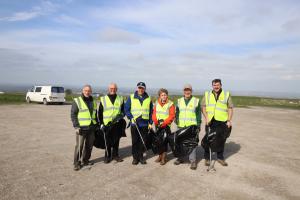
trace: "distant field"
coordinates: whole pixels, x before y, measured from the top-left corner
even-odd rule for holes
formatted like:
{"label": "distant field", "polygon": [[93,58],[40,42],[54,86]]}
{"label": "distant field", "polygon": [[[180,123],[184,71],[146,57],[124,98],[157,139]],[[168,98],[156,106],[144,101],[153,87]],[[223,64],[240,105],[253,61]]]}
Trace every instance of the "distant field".
{"label": "distant field", "polygon": [[[260,97],[242,96],[232,96],[235,108],[236,107],[240,107],[259,106],[276,107],[283,108],[300,109],[300,99],[290,99],[268,98]],[[19,104],[26,103],[25,98],[25,94],[21,93],[6,93],[4,94],[0,94],[0,105],[7,104]],[[76,96],[72,95],[67,95],[66,99],[68,103],[72,101],[72,99]],[[176,102],[179,97],[182,97],[180,96],[169,96],[172,101]],[[196,96],[201,99],[202,99],[202,96]],[[155,100],[155,98],[152,99]]]}

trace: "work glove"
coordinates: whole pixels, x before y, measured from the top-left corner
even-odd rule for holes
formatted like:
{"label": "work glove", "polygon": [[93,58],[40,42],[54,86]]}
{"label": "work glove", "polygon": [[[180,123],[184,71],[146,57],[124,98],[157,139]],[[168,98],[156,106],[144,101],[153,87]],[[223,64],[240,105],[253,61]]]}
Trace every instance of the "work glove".
{"label": "work glove", "polygon": [[75,127],[75,132],[76,134],[80,134],[80,128],[79,127]]}

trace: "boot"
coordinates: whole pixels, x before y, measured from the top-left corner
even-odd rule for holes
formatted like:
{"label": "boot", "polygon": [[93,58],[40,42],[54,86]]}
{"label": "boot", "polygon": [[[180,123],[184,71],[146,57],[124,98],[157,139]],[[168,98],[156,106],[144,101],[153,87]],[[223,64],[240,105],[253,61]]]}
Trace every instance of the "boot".
{"label": "boot", "polygon": [[161,162],[162,156],[162,155],[163,154],[159,154],[158,158],[154,161],[158,163]]}
{"label": "boot", "polygon": [[165,152],[163,153],[162,154],[160,164],[161,165],[165,165],[166,163],[166,152]]}

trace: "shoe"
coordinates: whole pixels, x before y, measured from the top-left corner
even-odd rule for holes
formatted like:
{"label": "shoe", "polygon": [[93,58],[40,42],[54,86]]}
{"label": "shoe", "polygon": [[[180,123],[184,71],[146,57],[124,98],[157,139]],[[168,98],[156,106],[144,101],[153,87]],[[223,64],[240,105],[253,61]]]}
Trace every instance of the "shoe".
{"label": "shoe", "polygon": [[117,157],[114,157],[114,160],[117,162],[123,162],[123,158],[122,160],[119,156],[115,156]]}
{"label": "shoe", "polygon": [[183,161],[179,159],[177,159],[174,163],[174,165],[178,165],[182,163],[183,163]]}
{"label": "shoe", "polygon": [[205,166],[210,166],[210,160],[205,159],[205,164],[204,162]]}
{"label": "shoe", "polygon": [[166,153],[164,153],[166,152],[162,153],[161,158],[160,165],[165,165],[167,161],[166,158]]}
{"label": "shoe", "polygon": [[109,158],[105,158],[104,163],[106,164],[110,163],[111,159]]}
{"label": "shoe", "polygon": [[73,170],[76,171],[80,170],[81,168],[81,166],[79,165],[74,165],[74,166]]}
{"label": "shoe", "polygon": [[132,165],[137,165],[138,164],[138,160],[134,159],[133,158]]}
{"label": "shoe", "polygon": [[154,161],[158,163],[160,162],[162,158],[162,154],[159,154],[158,158]]}
{"label": "shoe", "polygon": [[190,168],[190,169],[195,170],[197,169],[197,163],[196,162],[192,162]]}
{"label": "shoe", "polygon": [[225,160],[217,159],[218,162],[223,166],[228,166],[228,164],[229,163],[225,162]]}
{"label": "shoe", "polygon": [[146,160],[143,158],[141,158],[140,161],[140,163],[144,165],[147,164]]}
{"label": "shoe", "polygon": [[94,162],[90,161],[89,161],[88,162],[84,162],[83,165],[84,166],[86,166],[91,165],[89,166],[94,165]]}

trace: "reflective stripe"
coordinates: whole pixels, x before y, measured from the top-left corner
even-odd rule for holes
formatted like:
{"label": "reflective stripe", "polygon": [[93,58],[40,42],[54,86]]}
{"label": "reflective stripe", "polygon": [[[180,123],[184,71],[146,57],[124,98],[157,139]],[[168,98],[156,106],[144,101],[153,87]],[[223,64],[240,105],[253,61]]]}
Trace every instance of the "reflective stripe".
{"label": "reflective stripe", "polygon": [[222,91],[219,95],[219,97],[217,101],[216,100],[212,90],[211,92],[205,92],[206,97],[206,113],[207,111],[209,122],[213,118],[218,121],[226,121],[228,118],[228,108],[227,106],[230,93],[228,92]]}
{"label": "reflective stripe", "polygon": [[161,114],[168,115],[170,113],[168,111],[164,112],[165,111],[156,111],[157,114]]}
{"label": "reflective stripe", "polygon": [[103,98],[103,108],[106,109],[107,109],[106,99],[105,96],[101,98]]}
{"label": "reflective stripe", "polygon": [[104,125],[106,125],[114,119],[117,115],[121,113],[121,106],[123,103],[123,99],[121,96],[117,95],[115,100],[113,104],[108,96],[109,95],[106,95],[102,97],[101,96],[100,100],[102,104],[103,108],[103,121]]}
{"label": "reflective stripe", "polygon": [[92,120],[91,118],[78,118],[79,121],[83,121]]}
{"label": "reflective stripe", "polygon": [[79,112],[84,112],[89,111],[89,109],[79,109]]}
{"label": "reflective stripe", "polygon": [[131,109],[130,111],[134,118],[136,118],[140,116],[142,116],[143,119],[148,120],[149,120],[150,116],[150,110],[151,98],[149,96],[145,99],[144,99],[142,103],[136,98],[134,98],[134,94],[132,94],[130,95],[131,103]]}
{"label": "reflective stripe", "polygon": [[225,109],[217,107],[214,109],[219,110],[225,112],[227,112],[227,109]]}
{"label": "reflective stripe", "polygon": [[190,121],[196,122],[198,121],[194,118],[190,118],[180,117],[179,120]]}
{"label": "reflective stripe", "polygon": [[91,114],[86,104],[82,98],[81,96],[74,99],[75,103],[76,103],[79,110],[77,117],[79,124],[81,127],[84,126],[88,126],[92,123],[95,124],[97,123],[96,118],[96,103],[97,102],[93,101],[93,111]]}

